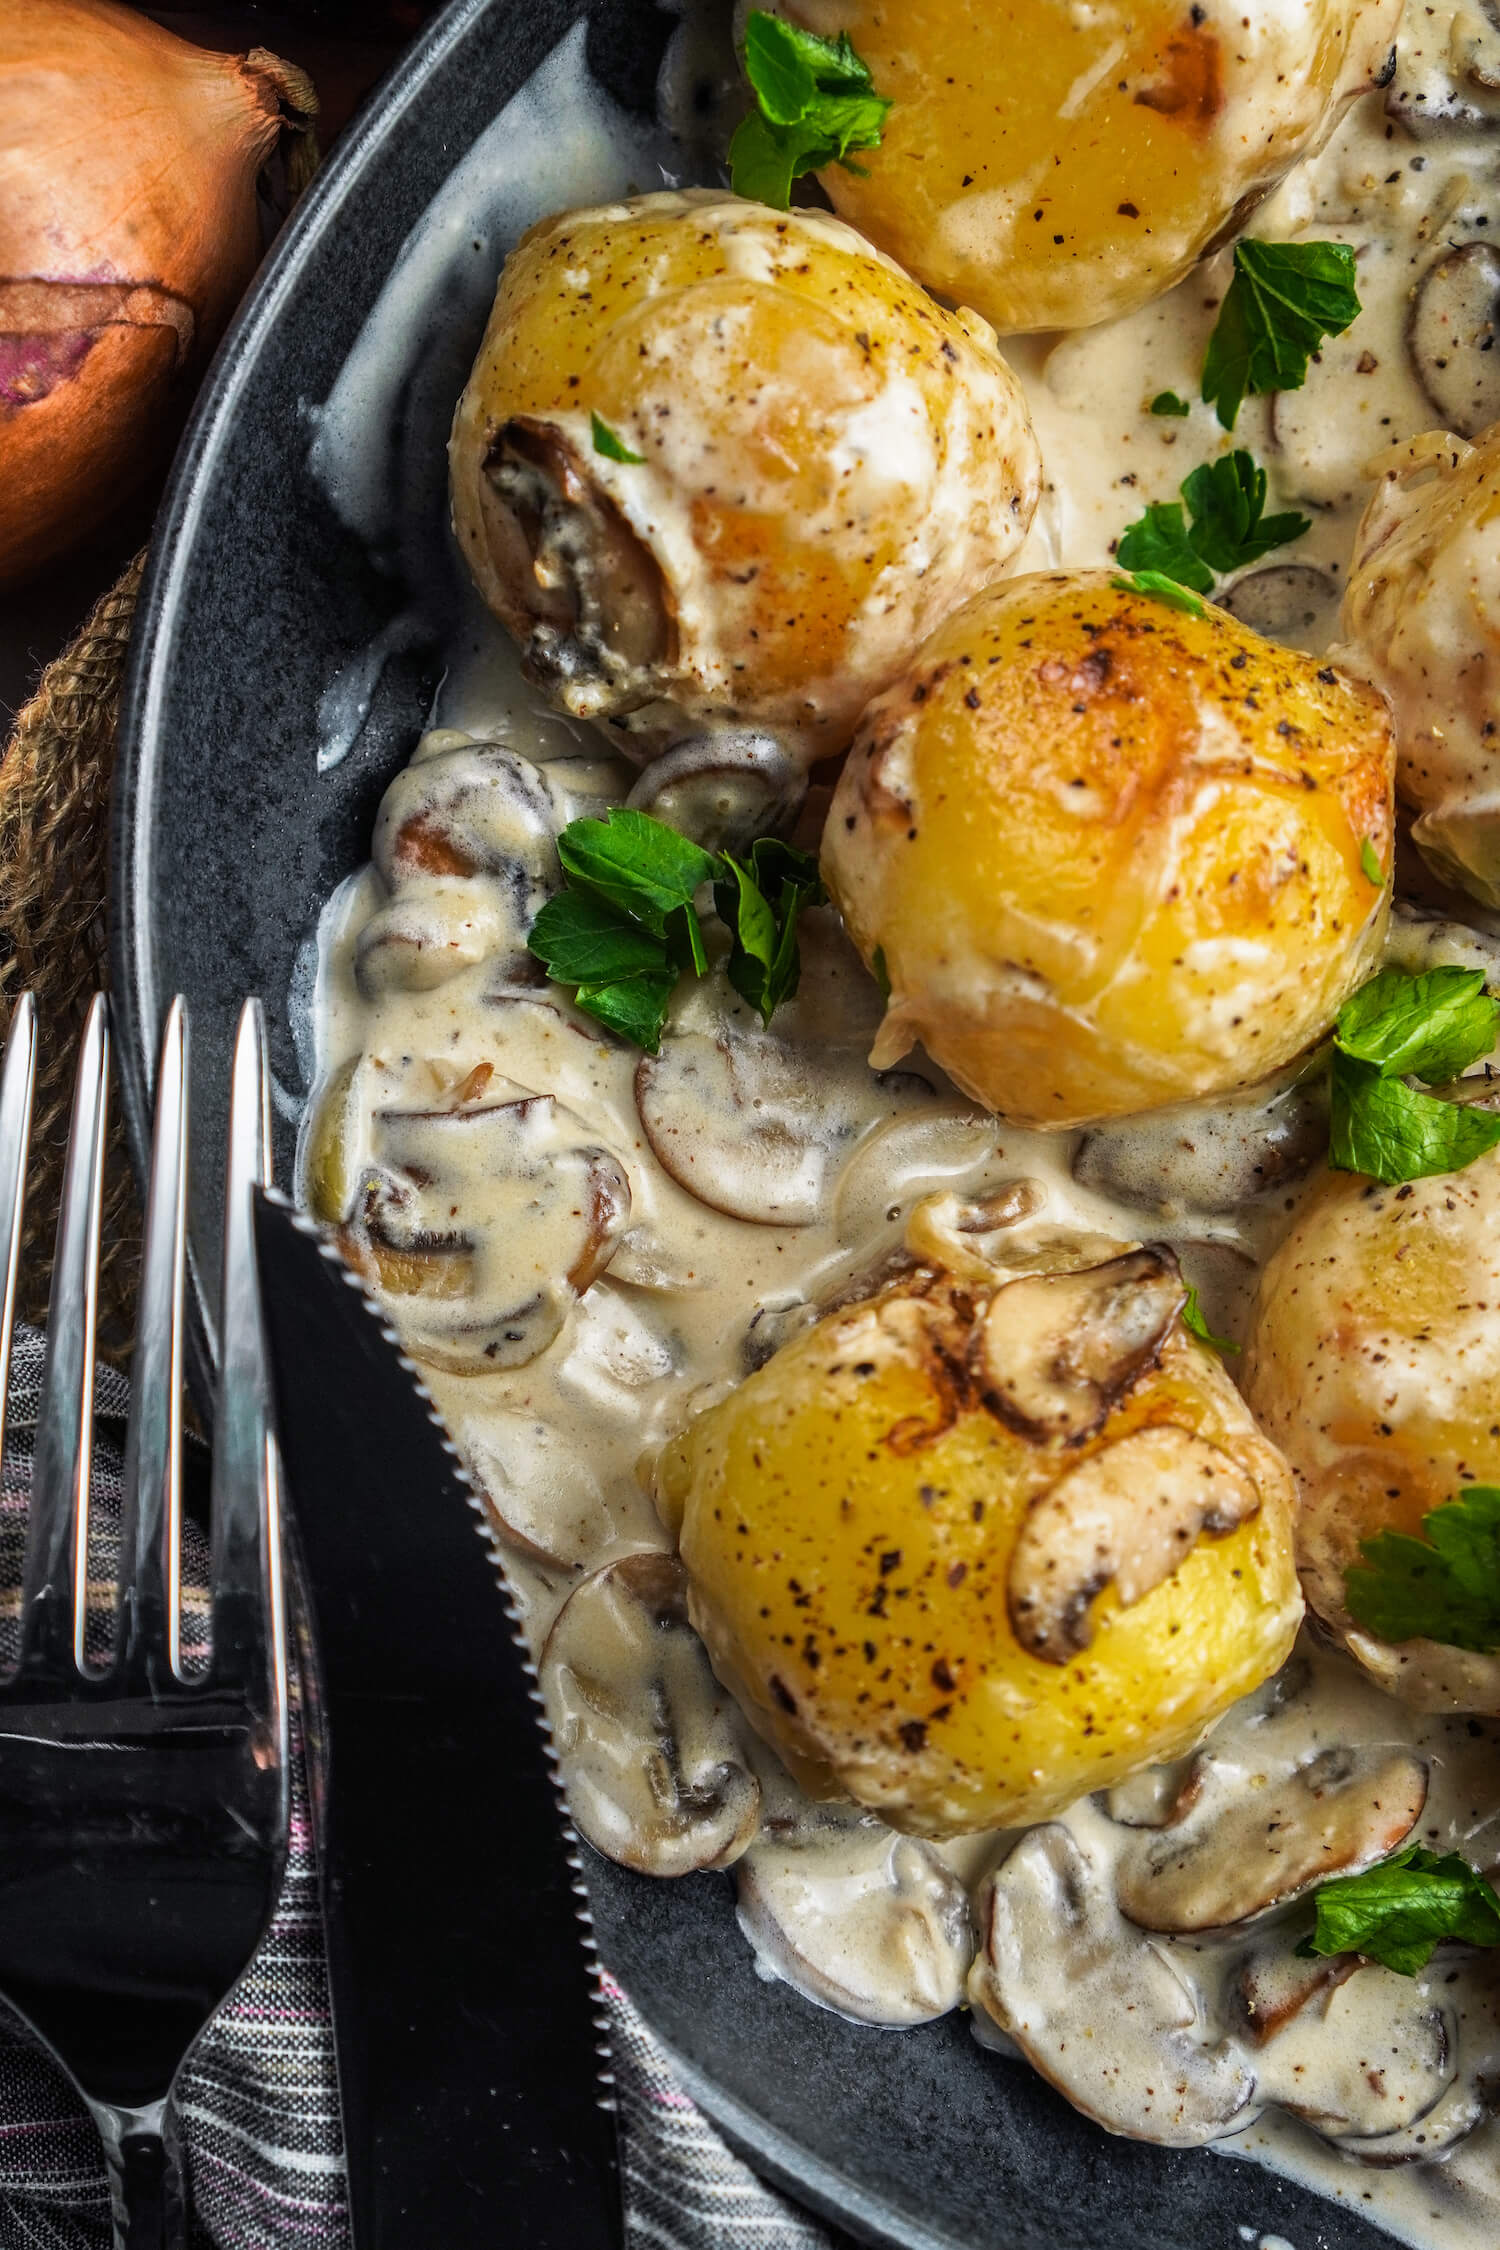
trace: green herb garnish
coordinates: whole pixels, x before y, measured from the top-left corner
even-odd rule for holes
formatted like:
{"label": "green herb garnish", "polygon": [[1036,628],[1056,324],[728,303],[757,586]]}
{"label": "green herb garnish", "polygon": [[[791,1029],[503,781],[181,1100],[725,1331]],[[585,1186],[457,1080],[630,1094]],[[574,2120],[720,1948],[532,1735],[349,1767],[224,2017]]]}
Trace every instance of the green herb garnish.
{"label": "green herb garnish", "polygon": [[735,989],[769,1022],[775,1008],[795,993],[800,971],[797,929],[802,910],[825,899],[814,859],[773,838],[760,838],[753,845],[747,864],[706,851],[669,826],[633,809],[616,807],[605,820],[574,820],[558,837],[558,856],[568,886],[545,903],[528,932],[527,945],[557,983],[575,986],[575,1005],[647,1051],[656,1054],[679,974],[705,975],[709,959],[694,901],[703,884],[713,883],[716,907],[733,934],[726,972]]}
{"label": "green herb garnish", "polygon": [[1500,1945],[1500,1898],[1487,1880],[1459,1854],[1436,1855],[1418,1845],[1408,1845],[1386,1860],[1360,1874],[1332,1879],[1315,1892],[1316,1928],[1296,1949],[1304,1958],[1357,1952],[1403,1975],[1414,1976],[1425,1968],[1439,1942],[1452,1937],[1481,1948]]}
{"label": "green herb garnish", "polygon": [[1111,582],[1116,589],[1136,592],[1199,618],[1205,614],[1204,602],[1198,596],[1169,575],[1154,569],[1142,569],[1131,572],[1128,576],[1116,575]]}
{"label": "green herb garnish", "polygon": [[1382,1639],[1395,1644],[1420,1637],[1481,1654],[1500,1650],[1500,1488],[1474,1485],[1424,1516],[1421,1537],[1387,1529],[1360,1543],[1364,1562],[1347,1571],[1345,1581],[1348,1608],[1357,1622]]}
{"label": "green herb garnish", "polygon": [[623,464],[639,465],[644,463],[645,456],[631,450],[595,410],[591,415],[592,442],[594,451],[604,457]]}
{"label": "green herb garnish", "polygon": [[1116,558],[1130,571],[1157,573],[1200,594],[1211,593],[1217,577],[1237,571],[1306,533],[1311,521],[1293,512],[1266,517],[1267,475],[1247,450],[1239,450],[1194,470],[1182,483],[1183,502],[1155,503],[1120,538]]}
{"label": "green herb garnish", "polygon": [[1403,1082],[1413,1076],[1429,1085],[1446,1083],[1494,1048],[1500,1003],[1485,994],[1483,972],[1447,966],[1416,977],[1394,969],[1384,971],[1352,997],[1337,1017],[1331,1087],[1330,1164],[1392,1185],[1461,1169],[1500,1143],[1500,1116],[1465,1104],[1442,1101]]}
{"label": "green herb garnish", "polygon": [[1190,403],[1171,390],[1164,390],[1155,396],[1150,403],[1149,411],[1151,415],[1160,418],[1187,418],[1192,411]]}
{"label": "green herb garnish", "polygon": [[862,168],[851,161],[851,152],[878,147],[891,103],[874,92],[871,73],[843,31],[835,41],[821,38],[760,9],[747,18],[743,64],[759,106],[741,122],[729,147],[733,191],[777,209],[787,209],[793,180],[835,162],[858,174]]}
{"label": "green herb garnish", "polygon": [[1361,869],[1369,882],[1381,889],[1385,887],[1386,877],[1378,854],[1371,839],[1367,837],[1361,843],[1360,860]]}
{"label": "green herb garnish", "polygon": [[1190,1286],[1181,1316],[1184,1324],[1190,1333],[1222,1354],[1239,1354],[1242,1346],[1229,1339],[1219,1337],[1212,1332],[1201,1310],[1198,1290]]}
{"label": "green herb garnish", "polygon": [[1326,338],[1345,332],[1362,310],[1355,287],[1356,263],[1352,248],[1335,242],[1283,243],[1246,239],[1235,245],[1233,280],[1222,304],[1204,362],[1202,399],[1215,405],[1223,428],[1234,429],[1243,397],[1299,388],[1306,380],[1308,361]]}
{"label": "green herb garnish", "polygon": [[886,956],[883,946],[876,945],[871,960],[871,967],[884,1001],[888,1008],[892,995],[892,985]]}

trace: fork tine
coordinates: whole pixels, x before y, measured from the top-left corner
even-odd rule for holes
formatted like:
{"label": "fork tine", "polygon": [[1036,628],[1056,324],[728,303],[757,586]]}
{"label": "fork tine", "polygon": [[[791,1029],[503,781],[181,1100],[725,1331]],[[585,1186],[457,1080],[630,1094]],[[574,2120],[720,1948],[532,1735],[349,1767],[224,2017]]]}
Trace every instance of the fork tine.
{"label": "fork tine", "polygon": [[21,1649],[22,1669],[65,1679],[69,1667],[84,1670],[90,1468],[101,1211],[107,1106],[109,1043],[106,1001],[97,994],[91,1005],[79,1054],[48,1314],[48,1353],[38,1413],[30,1518],[24,1568]]}
{"label": "fork tine", "polygon": [[173,1000],[164,1025],[156,1084],[155,1117],[130,1414],[126,1444],[120,1548],[120,1590],[116,1642],[117,1661],[134,1676],[148,1676],[163,1652],[171,1672],[181,1679],[180,1628],[181,1437],[182,1341],[188,1140],[187,1089],[190,1026],[181,996]]}
{"label": "fork tine", "polygon": [[270,1434],[268,1377],[260,1312],[253,1229],[253,1190],[270,1175],[269,1093],[261,1003],[251,999],[241,1012],[231,1085],[218,1386],[216,1399],[212,1488],[213,1673],[217,1681],[266,1698],[263,1712],[280,1735],[285,1725],[285,1651],[281,1575],[279,1471]]}
{"label": "fork tine", "polygon": [[14,1010],[0,1078],[0,1464],[3,1460],[6,1397],[8,1387],[36,1061],[35,1001],[29,991],[21,993]]}

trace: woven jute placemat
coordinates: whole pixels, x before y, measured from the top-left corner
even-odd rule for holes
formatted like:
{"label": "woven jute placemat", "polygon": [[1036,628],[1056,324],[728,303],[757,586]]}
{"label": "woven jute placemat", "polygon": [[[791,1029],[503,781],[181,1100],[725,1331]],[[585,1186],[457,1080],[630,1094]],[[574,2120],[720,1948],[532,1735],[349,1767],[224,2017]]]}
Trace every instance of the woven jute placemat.
{"label": "woven jute placemat", "polygon": [[[92,996],[108,984],[107,917],[110,811],[120,697],[127,648],[145,561],[143,551],[97,604],[69,646],[44,670],[33,698],[20,710],[0,764],[0,1011],[7,1029],[17,996],[27,988],[35,995],[39,1035],[37,1086],[18,1300],[24,1318],[45,1320],[78,1042]],[[129,1357],[139,1262],[141,1211],[116,1109],[112,1114],[106,1159],[100,1293],[100,1349],[115,1361]]]}

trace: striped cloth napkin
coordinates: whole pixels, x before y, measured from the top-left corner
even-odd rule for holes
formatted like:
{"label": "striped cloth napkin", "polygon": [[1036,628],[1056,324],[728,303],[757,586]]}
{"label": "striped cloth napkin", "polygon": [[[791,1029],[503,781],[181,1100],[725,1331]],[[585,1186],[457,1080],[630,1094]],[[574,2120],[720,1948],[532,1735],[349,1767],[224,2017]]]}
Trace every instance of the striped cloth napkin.
{"label": "striped cloth napkin", "polygon": [[[272,1927],[254,1962],[195,2050],[178,2089],[193,2208],[192,2250],[350,2250],[327,1977],[300,1731],[294,1708],[290,1852],[286,1880]],[[832,2250],[833,2237],[756,2179],[673,2080],[669,2067],[628,1997],[606,1977],[618,2082],[628,2250]],[[67,2080],[18,2023],[0,2010],[0,2243],[4,2250],[109,2250],[111,2234],[102,2151],[88,2115]],[[13,1352],[0,1497],[0,1586],[19,1588],[43,1353],[41,1333],[20,1327]],[[111,1570],[110,1531],[118,1516],[128,1384],[114,1370],[99,1371],[93,1502],[100,1578]],[[183,1648],[187,1661],[206,1656],[206,1544],[190,1523],[185,1534]],[[17,1603],[0,1613],[0,1658],[14,1654]]]}

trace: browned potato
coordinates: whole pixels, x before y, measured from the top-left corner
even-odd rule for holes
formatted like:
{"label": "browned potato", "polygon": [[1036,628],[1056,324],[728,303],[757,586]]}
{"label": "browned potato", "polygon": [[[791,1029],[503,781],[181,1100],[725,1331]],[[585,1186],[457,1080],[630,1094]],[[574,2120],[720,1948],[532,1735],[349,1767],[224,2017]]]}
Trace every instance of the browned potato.
{"label": "browned potato", "polygon": [[1394,1648],[1357,1628],[1345,1601],[1345,1572],[1360,1561],[1360,1542],[1385,1529],[1420,1535],[1423,1516],[1473,1483],[1500,1485],[1500,1150],[1457,1172],[1389,1188],[1348,1173],[1329,1175],[1263,1273],[1245,1368],[1245,1393],[1261,1425],[1290,1459],[1299,1481],[1298,1560],[1309,1603],[1384,1685],[1423,1708],[1458,1708],[1500,1713],[1500,1659],[1420,1640]]}
{"label": "browned potato", "polygon": [[824,877],[864,958],[890,985],[889,1007],[870,1059],[885,1068],[920,1041],[966,1092],[1017,1122],[1062,1127],[1202,1098],[1260,1081],[1316,1041],[1377,962],[1387,918],[1387,889],[1363,870],[1366,845],[1390,869],[1393,745],[1383,697],[1315,659],[1270,643],[1212,606],[1197,617],[1125,588],[1106,571],[1019,578],[988,589],[936,631],[900,681],[867,711],[829,812],[822,855]]}
{"label": "browned potato", "polygon": [[573,715],[611,721],[634,756],[648,756],[710,720],[754,722],[808,760],[844,746],[863,703],[897,674],[927,631],[1017,553],[1039,496],[1039,461],[1023,398],[983,321],[944,309],[840,222],[816,213],[779,214],[733,197],[695,190],[562,215],[533,228],[507,262],[486,335],[455,420],[450,459],[455,531],[483,596],[522,644],[531,674]]}
{"label": "browned potato", "polygon": [[828,38],[845,31],[891,103],[880,148],[859,153],[864,177],[836,165],[819,175],[837,210],[936,290],[975,306],[1002,331],[1079,327],[1122,313],[1160,293],[1246,217],[1268,188],[1329,133],[1352,98],[1376,82],[1391,57],[1401,0],[1300,0],[1293,6],[1210,0],[1190,8],[1178,0],[1062,7],[1056,0],[1014,0],[977,10],[970,0],[781,0],[774,11]]}
{"label": "browned potato", "polygon": [[1440,876],[1494,908],[1500,901],[1500,611],[1500,424],[1472,446],[1444,432],[1432,433],[1403,448],[1377,488],[1359,528],[1343,609],[1343,631],[1360,660],[1391,699],[1397,722],[1397,793],[1417,812],[1412,838]]}
{"label": "browned potato", "polygon": [[925,1268],[800,1335],[666,1448],[657,1485],[690,1578],[690,1612],[719,1674],[812,1795],[849,1794],[904,1830],[940,1835],[1036,1821],[1139,1766],[1175,1755],[1286,1658],[1301,1614],[1291,1547],[1292,1478],[1258,1432],[1213,1352],[1187,1335],[1178,1316],[1186,1294],[1169,1252],[1050,1244],[1046,1268],[994,1270],[987,1285]]}

